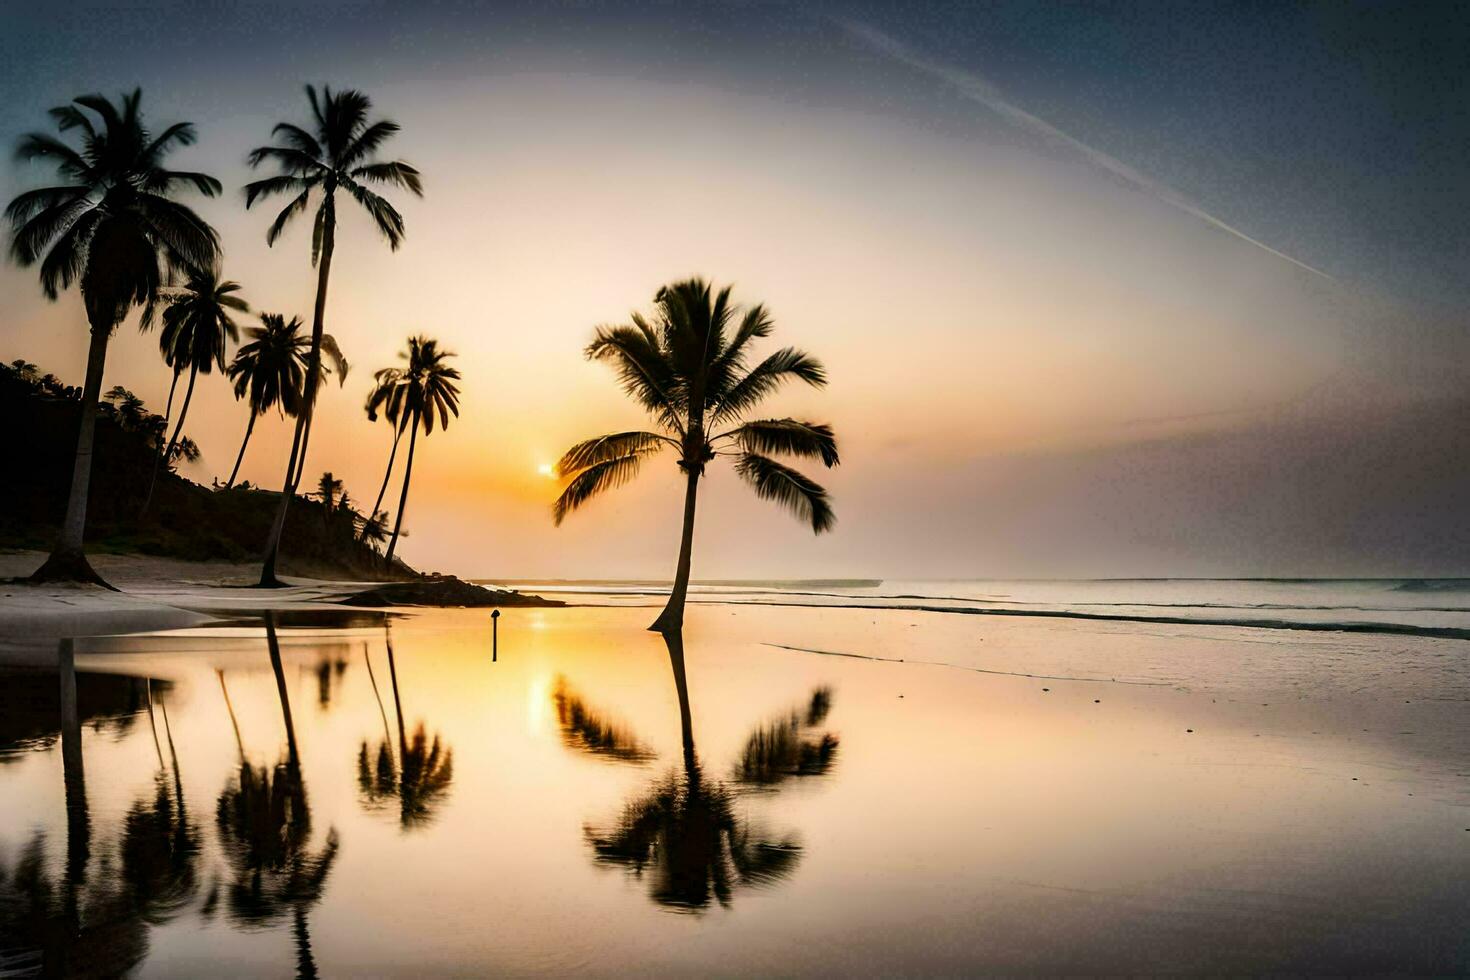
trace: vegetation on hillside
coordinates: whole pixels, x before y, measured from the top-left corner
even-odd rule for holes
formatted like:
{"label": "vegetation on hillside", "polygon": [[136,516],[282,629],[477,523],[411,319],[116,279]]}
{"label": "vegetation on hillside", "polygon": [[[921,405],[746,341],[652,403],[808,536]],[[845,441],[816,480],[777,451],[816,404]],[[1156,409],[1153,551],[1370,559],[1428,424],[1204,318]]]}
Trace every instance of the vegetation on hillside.
{"label": "vegetation on hillside", "polygon": [[[195,560],[256,560],[276,512],[279,495],[243,483],[226,490],[197,485],[173,471],[180,462],[199,458],[194,441],[180,434],[154,491],[154,504],[146,516],[139,517],[159,447],[167,437],[164,420],[130,392],[115,386],[98,405],[95,433],[95,462],[86,537],[88,551],[139,553]],[[81,412],[81,391],[23,361],[0,366],[0,410],[25,423],[5,428],[0,437],[6,458],[26,461],[26,466],[15,466],[0,485],[0,547],[45,549],[53,543],[65,514],[77,430]],[[337,495],[329,502],[300,496],[290,514],[282,557],[288,573],[396,579],[413,573],[399,561],[390,576],[380,551],[381,541],[370,534],[358,540],[364,517]]]}

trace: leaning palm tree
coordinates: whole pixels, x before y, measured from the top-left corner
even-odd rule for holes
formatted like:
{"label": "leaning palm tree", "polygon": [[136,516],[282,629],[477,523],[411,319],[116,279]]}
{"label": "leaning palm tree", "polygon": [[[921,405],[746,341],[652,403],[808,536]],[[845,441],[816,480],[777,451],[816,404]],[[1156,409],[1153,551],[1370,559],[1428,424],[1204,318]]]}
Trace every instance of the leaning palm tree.
{"label": "leaning palm tree", "polygon": [[390,455],[380,489],[370,513],[376,515],[379,511],[390,480],[398,446],[408,419],[402,410],[404,390],[402,385],[403,371],[395,366],[374,372],[374,387],[370,391],[364,407],[369,422],[377,422],[379,409],[394,432]]}
{"label": "leaning palm tree", "polygon": [[734,455],[736,472],[760,497],[781,503],[821,534],[836,523],[826,490],[802,474],[771,458],[771,453],[816,459],[829,468],[840,462],[831,426],[788,418],[741,421],[745,415],[787,380],[799,379],[816,388],[826,385],[825,370],[815,358],[793,348],[782,348],[748,369],[749,342],[770,335],[774,325],[762,304],[742,311],[729,302],[730,286],[714,294],[704,280],[694,279],[662,287],[655,296],[652,319],[634,313],[630,325],[600,327],[585,352],[587,358],[612,363],[624,389],[652,415],[661,431],[631,431],[610,434],[574,445],[558,462],[558,475],[572,478],[553,507],[555,524],[599,493],[624,484],[636,475],[644,458],[670,447],[677,453],[677,465],[687,478],[680,554],[668,604],[649,630],[663,632],[681,628],[689,578],[698,481],[716,455]]}
{"label": "leaning palm tree", "polygon": [[212,267],[219,255],[217,233],[188,207],[172,199],[185,186],[211,197],[221,192],[218,180],[201,173],[168,170],[163,163],[172,149],[195,142],[193,124],[175,123],[154,136],[145,126],[139,108],[141,93],[136,89],[117,104],[100,95],[84,95],[49,112],[61,133],[77,130],[81,136],[81,150],[49,134],[31,133],[22,138],[15,153],[21,161],[40,161],[54,166],[62,182],[22,193],[11,201],[5,213],[12,229],[11,254],[22,267],[38,263],[42,290],[52,301],[75,281],[80,287],[91,333],[75,460],[66,513],[57,543],[33,579],[103,582],[86,561],[83,546],[96,416],[109,338],[134,304],[150,304],[167,278],[184,269]]}
{"label": "leaning palm tree", "polygon": [[317,372],[322,346],[327,289],[335,241],[337,190],[342,189],[366,210],[393,250],[397,250],[404,233],[403,218],[388,201],[367,188],[368,183],[399,186],[421,197],[422,191],[418,170],[402,161],[371,161],[374,154],[400,127],[389,120],[367,121],[371,105],[366,95],[352,89],[336,92],[324,87],[319,97],[315,87],[305,87],[313,116],[312,131],[290,123],[278,123],[272,133],[281,143],[257,148],[248,157],[252,166],[273,162],[281,173],[248,184],[245,189],[247,209],[257,200],[277,195],[291,195],[291,200],[267,229],[267,243],[273,245],[293,217],[306,211],[315,190],[321,199],[315,215],[312,242],[312,260],[318,275],[304,404],[297,423],[281,499],[264,554],[260,585],[277,586],[275,571],[287,510],[303,470],[315,399]]}
{"label": "leaning palm tree", "polygon": [[392,534],[384,561],[391,568],[397,541],[400,535],[408,495],[416,444],[417,431],[421,426],[427,437],[432,434],[436,412],[442,428],[447,428],[450,415],[458,416],[458,388],[453,382],[460,379],[460,372],[445,362],[455,354],[440,349],[436,340],[421,335],[409,338],[407,351],[399,354],[408,362],[401,379],[402,399],[400,410],[410,431],[410,440],[399,504]]}
{"label": "leaning palm tree", "polygon": [[228,342],[239,341],[239,329],[230,312],[249,312],[246,301],[235,295],[241,288],[237,282],[221,279],[218,267],[205,270],[193,270],[189,273],[187,285],[170,297],[162,314],[163,326],[159,345],[166,362],[173,368],[176,376],[187,366],[189,377],[180,414],[166,448],[156,458],[143,508],[145,515],[151,503],[160,461],[171,458],[186,419],[198,375],[226,371],[225,354]]}
{"label": "leaning palm tree", "polygon": [[244,438],[225,488],[233,487],[257,418],[275,406],[283,417],[296,415],[300,406],[310,339],[301,335],[302,321],[294,316],[288,321],[281,314],[261,313],[261,327],[247,327],[245,331],[250,340],[239,348],[226,373],[233,382],[236,400],[246,398],[250,413]]}

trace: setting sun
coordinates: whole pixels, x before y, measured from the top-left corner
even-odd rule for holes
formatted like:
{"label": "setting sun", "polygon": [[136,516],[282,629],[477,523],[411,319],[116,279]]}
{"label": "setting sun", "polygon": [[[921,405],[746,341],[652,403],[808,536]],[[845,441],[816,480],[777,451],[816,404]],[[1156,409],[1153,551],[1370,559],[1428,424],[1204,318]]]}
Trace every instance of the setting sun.
{"label": "setting sun", "polygon": [[543,463],[538,465],[537,472],[541,475],[549,478],[554,476],[554,468],[552,464],[548,463]]}

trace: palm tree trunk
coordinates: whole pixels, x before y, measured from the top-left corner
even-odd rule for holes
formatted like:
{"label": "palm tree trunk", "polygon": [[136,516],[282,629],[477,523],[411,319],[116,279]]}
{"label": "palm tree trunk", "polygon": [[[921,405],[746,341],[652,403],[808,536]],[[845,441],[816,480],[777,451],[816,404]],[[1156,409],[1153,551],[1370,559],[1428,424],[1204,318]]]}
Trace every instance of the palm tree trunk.
{"label": "palm tree trunk", "polygon": [[364,644],[363,653],[373,691],[380,710],[380,715],[384,726],[385,742],[391,746],[391,736],[384,706],[376,681],[367,645]]}
{"label": "palm tree trunk", "polygon": [[680,711],[682,742],[686,772],[692,780],[696,778],[694,743],[692,731],[692,721],[686,674],[682,631],[674,630],[663,634],[670,658],[671,667],[673,672]]}
{"label": "palm tree trunk", "polygon": [[90,824],[86,794],[75,666],[74,641],[70,638],[59,640],[58,649],[61,736],[65,802],[67,813],[67,875],[70,885],[84,880],[90,852]]}
{"label": "palm tree trunk", "polygon": [[225,682],[223,670],[217,668],[217,673],[227,710],[232,726],[237,744],[239,759],[242,764],[246,761],[241,734]]}
{"label": "palm tree trunk", "polygon": [[395,707],[399,737],[399,746],[400,760],[406,759],[406,725],[402,710],[396,671],[396,663],[391,638],[391,632],[385,622],[385,642],[390,670],[390,681]]}
{"label": "palm tree trunk", "polygon": [[93,322],[83,394],[75,460],[66,513],[58,540],[47,560],[31,577],[32,582],[61,581],[88,582],[111,588],[91,567],[84,554],[83,546],[95,436],[95,423],[112,323]]}
{"label": "palm tree trunk", "polygon": [[140,516],[146,515],[150,506],[155,487],[159,469],[159,459],[170,458],[181,434],[182,427],[185,421],[197,378],[197,364],[190,368],[190,377],[181,411],[172,435],[162,456],[156,459],[152,476]]}
{"label": "palm tree trunk", "polygon": [[[163,408],[163,428],[169,429],[169,421],[173,416],[173,394],[179,386],[179,377],[184,371],[181,366],[173,368],[173,381],[169,382],[169,401]],[[159,451],[153,454],[153,476],[159,475],[159,462],[163,457],[163,444],[159,441]],[[154,488],[151,482],[147,489]]]}
{"label": "palm tree trunk", "polygon": [[266,626],[269,655],[278,690],[288,742],[288,759],[290,766],[294,771],[299,772],[300,759],[289,698],[275,625],[274,613],[266,613]]}
{"label": "palm tree trunk", "polygon": [[394,552],[400,533],[408,495],[415,450],[419,418],[419,414],[416,410],[410,418],[411,434],[399,506],[395,519],[394,530],[386,554],[385,563],[391,571]]}
{"label": "palm tree trunk", "polygon": [[147,709],[152,737],[154,742],[159,771],[162,772],[165,768],[165,764],[161,750],[161,744],[157,736],[156,723],[151,685],[151,678],[145,678],[145,689],[147,701]]}
{"label": "palm tree trunk", "polygon": [[695,522],[696,500],[700,471],[692,464],[688,470],[685,504],[680,552],[675,577],[667,605],[658,618],[650,626],[648,630],[668,634],[682,629],[685,600],[691,571],[692,540]]}
{"label": "palm tree trunk", "polygon": [[299,487],[304,473],[304,466],[310,439],[310,423],[303,432],[300,449],[296,456],[295,470],[291,478],[293,486]]}
{"label": "palm tree trunk", "polygon": [[334,250],[335,216],[333,202],[333,189],[329,186],[322,206],[325,210],[322,246],[318,269],[318,281],[313,320],[313,329],[304,388],[305,400],[298,418],[281,498],[265,549],[259,586],[264,587],[277,587],[281,585],[275,572],[289,504],[296,491],[300,473],[298,455],[304,456],[305,437],[311,425],[318,380],[329,274]]}
{"label": "palm tree trunk", "polygon": [[[400,441],[403,428],[401,424],[396,430],[384,479],[381,484],[379,493],[372,508],[367,515],[369,520],[375,519],[380,507],[389,482],[396,455],[396,451]],[[367,526],[365,521],[363,529],[364,534]],[[360,535],[359,541],[363,540]]]}
{"label": "palm tree trunk", "polygon": [[258,417],[252,406],[250,410],[250,417],[247,425],[247,429],[235,463],[225,488],[230,489],[234,484],[253,430],[254,423]]}

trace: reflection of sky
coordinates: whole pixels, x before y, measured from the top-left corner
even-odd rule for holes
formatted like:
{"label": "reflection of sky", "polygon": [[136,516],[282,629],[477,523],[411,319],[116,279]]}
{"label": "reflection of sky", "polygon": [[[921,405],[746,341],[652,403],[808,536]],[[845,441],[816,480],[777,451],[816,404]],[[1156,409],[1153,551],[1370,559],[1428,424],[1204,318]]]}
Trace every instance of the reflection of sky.
{"label": "reflection of sky", "polygon": [[[1194,13],[1018,4],[924,9],[865,3],[842,12],[946,70],[979,80],[1077,145],[1039,135],[934,72],[884,55],[833,20],[793,6],[560,8],[338,3],[305,7],[255,3],[211,10],[209,19],[119,7],[9,8],[0,16],[0,57],[10,67],[0,136],[45,125],[44,108],[81,91],[142,84],[154,120],[195,119],[202,137],[178,162],[219,174],[230,191],[200,209],[224,234],[228,271],[258,309],[306,312],[313,284],[302,231],[266,250],[267,213],[242,212],[243,155],[279,120],[304,114],[299,84],[312,79],[363,86],[406,129],[392,148],[425,171],[427,198],[404,203],[409,241],[392,256],[355,216],[343,219],[328,320],[358,370],[324,401],[311,465],[342,475],[359,501],[380,481],[389,434],[368,429],[357,410],[373,368],[389,363],[407,332],[424,328],[460,354],[467,385],[463,422],[422,444],[404,551],[412,562],[470,574],[663,575],[671,559],[678,488],[661,469],[555,532],[546,516],[550,487],[535,471],[573,440],[638,420],[602,369],[577,357],[593,326],[645,304],[660,281],[695,271],[737,283],[737,297],[772,305],[781,342],[809,347],[832,368],[829,393],[793,393],[772,410],[832,419],[843,442],[844,468],[831,476],[841,522],[832,540],[787,547],[796,526],[717,476],[706,499],[729,531],[705,525],[696,570],[705,574],[1006,574],[1021,571],[1029,550],[999,529],[1023,527],[1038,573],[1064,574],[1113,562],[1112,573],[1462,571],[1469,544],[1457,538],[1418,568],[1404,567],[1454,531],[1435,503],[1464,489],[1460,470],[1403,477],[1424,499],[1380,499],[1351,476],[1394,471],[1400,461],[1356,437],[1356,418],[1463,385],[1461,290],[1464,120],[1442,118],[1466,72],[1463,18],[1433,7]],[[1308,465],[1239,477],[1256,524],[1201,513],[1153,512],[1161,480],[1186,499],[1221,481],[1184,443],[1167,442],[1158,460],[1095,469],[1064,453],[1235,427],[1260,435],[1253,458],[1296,460],[1317,437],[1258,428],[1284,410],[1331,427],[1349,478]],[[75,382],[85,357],[75,296],[47,305],[28,271],[0,268],[8,348]],[[231,464],[245,425],[223,382],[206,378],[192,408],[204,482]],[[115,341],[107,374],[161,409],[168,380],[149,339],[126,326]],[[289,434],[271,419],[258,426],[242,474],[253,482],[278,483]],[[1056,493],[1053,509],[1076,514],[1101,483],[1112,496],[1081,532],[1029,516],[1041,492]],[[1338,277],[1326,282],[1171,205],[1160,187],[1247,236]],[[1366,510],[1394,531],[1382,541],[1328,533]],[[1187,546],[1157,540],[1152,523],[1201,525]],[[44,176],[3,167],[4,197]],[[1463,458],[1440,436],[1416,456]],[[1281,500],[1286,489],[1329,502],[1314,510]],[[1097,159],[1115,160],[1147,181],[1125,181]],[[1462,411],[1427,427],[1452,430]],[[916,522],[945,532],[913,537]],[[1094,532],[1121,522],[1117,540]]]}
{"label": "reflection of sky", "polygon": [[[879,967],[998,971],[1009,963],[1060,967],[1080,959],[1136,971],[1149,950],[1179,965],[1214,950],[1240,970],[1272,964],[1346,963],[1350,940],[1369,924],[1388,950],[1465,949],[1457,918],[1470,877],[1456,853],[1465,744],[1457,703],[1425,700],[1464,694],[1436,682],[1399,700],[1284,696],[1291,673],[1250,667],[1321,659],[1321,647],[1126,631],[939,622],[832,613],[692,611],[686,650],[696,749],[710,779],[725,777],[754,727],[799,705],[816,686],[832,687],[832,711],[820,726],[842,739],[839,760],[827,774],[736,797],[735,814],[801,843],[802,857],[787,880],[735,893],[730,915],[712,906],[703,926],[653,912],[646,885],[592,861],[583,828],[612,819],[661,772],[681,765],[679,710],[663,642],[641,630],[641,612],[564,610],[533,634],[504,616],[500,662],[490,666],[479,612],[426,613],[392,629],[399,687],[410,732],[420,721],[455,751],[454,783],[431,822],[405,833],[394,814],[362,806],[354,773],[360,741],[380,739],[383,727],[361,657],[350,658],[329,710],[317,704],[314,670],[321,653],[304,633],[283,633],[284,671],[298,734],[316,847],[334,827],[342,847],[309,927],[323,974],[444,970],[621,972],[660,964],[677,971]],[[176,682],[167,699],[186,800],[204,834],[203,881],[214,867],[213,802],[237,770],[236,749],[208,642],[192,639],[192,653],[146,657],[146,670]],[[802,655],[761,646],[769,638],[862,652],[877,645],[915,660],[974,650],[978,633],[991,658],[1051,656],[1057,674],[1107,662],[1153,662],[1194,690],[980,675],[931,667]],[[212,957],[242,973],[290,969],[290,919],[259,933],[200,924],[195,909],[152,931],[153,968],[184,972]],[[84,750],[95,862],[113,846],[121,815],[151,785],[157,757],[144,723],[121,739],[84,729]],[[65,852],[60,752],[53,748],[0,768],[0,849],[9,857],[34,828],[46,829],[53,862]],[[545,677],[558,675],[634,729],[659,758],[634,767],[567,747],[553,723],[529,725],[529,715],[552,707]],[[249,663],[230,650],[221,661],[248,755],[258,765],[284,753],[280,706],[263,644]],[[1354,640],[1344,660],[1402,666],[1438,655],[1431,647]],[[384,646],[368,640],[393,728]],[[106,668],[110,654],[82,653],[81,670]]]}

